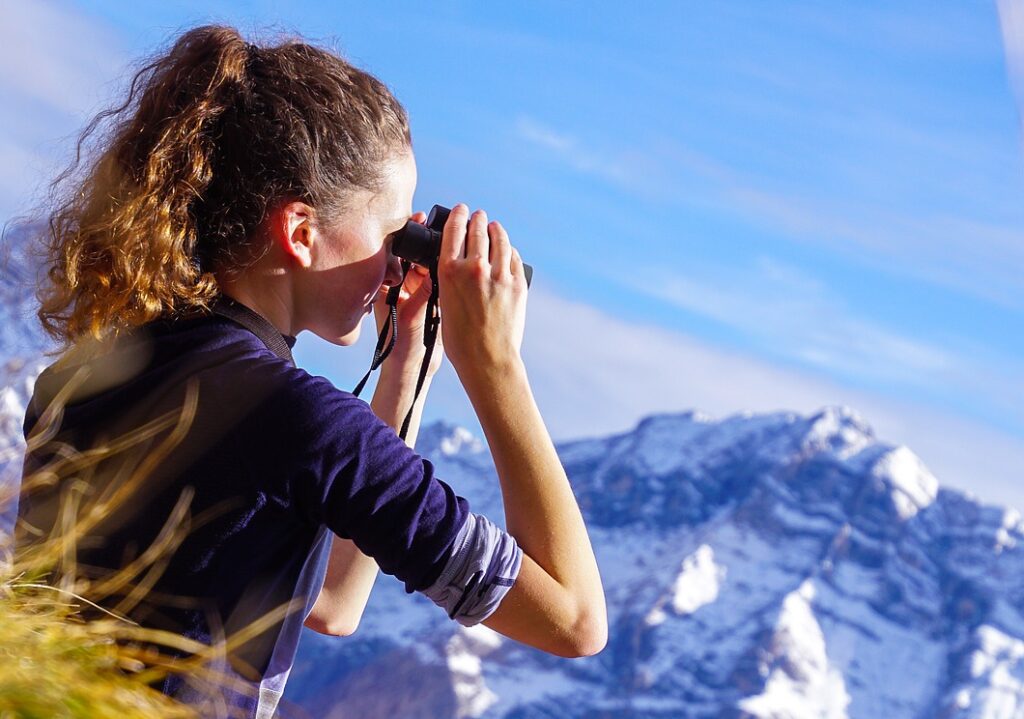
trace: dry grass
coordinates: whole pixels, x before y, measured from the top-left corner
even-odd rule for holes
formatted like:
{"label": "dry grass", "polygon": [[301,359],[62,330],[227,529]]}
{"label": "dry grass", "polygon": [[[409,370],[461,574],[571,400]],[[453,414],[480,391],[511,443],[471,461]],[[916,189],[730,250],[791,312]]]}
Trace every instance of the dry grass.
{"label": "dry grass", "polygon": [[[57,488],[61,499],[57,521],[50,532],[35,531],[36,537],[12,550],[12,538],[0,536],[2,559],[0,566],[0,718],[104,718],[231,716],[223,700],[224,688],[253,692],[216,667],[225,667],[228,653],[277,622],[296,606],[285,604],[224,641],[208,646],[172,633],[141,627],[126,616],[147,594],[188,531],[212,517],[190,517],[191,492],[186,489],[153,544],[121,570],[99,579],[86,579],[75,570],[75,549],[79,540],[131,497],[132,493],[184,437],[197,407],[198,386],[190,383],[181,412],[164,415],[103,447],[81,451],[62,445],[46,465],[22,480],[22,496],[46,488]],[[139,464],[110,481],[98,495],[90,490],[89,477],[102,461],[170,431]],[[61,391],[41,417],[25,451],[32,452],[55,440],[66,399],[85,378],[84,367]],[[203,706],[180,704],[150,686],[171,673],[182,673],[209,699]],[[173,656],[173,649],[185,653],[186,659]]]}

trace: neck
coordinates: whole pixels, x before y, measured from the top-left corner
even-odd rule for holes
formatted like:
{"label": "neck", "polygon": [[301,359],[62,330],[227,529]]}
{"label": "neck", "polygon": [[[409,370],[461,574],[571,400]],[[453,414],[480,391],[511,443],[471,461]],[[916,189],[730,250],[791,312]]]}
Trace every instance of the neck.
{"label": "neck", "polygon": [[295,318],[291,294],[282,287],[273,285],[259,288],[244,278],[233,281],[227,281],[221,275],[216,275],[222,293],[264,317],[283,335],[295,336],[299,330]]}

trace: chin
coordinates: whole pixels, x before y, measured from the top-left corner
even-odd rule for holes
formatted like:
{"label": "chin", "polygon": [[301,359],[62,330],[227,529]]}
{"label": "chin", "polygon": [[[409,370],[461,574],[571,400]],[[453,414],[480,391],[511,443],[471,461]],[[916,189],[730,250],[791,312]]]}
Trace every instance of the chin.
{"label": "chin", "polygon": [[339,346],[350,346],[356,343],[359,339],[361,335],[361,325],[357,324],[355,327],[350,329],[342,335],[335,334],[336,328],[332,331],[318,332],[313,332],[322,339],[332,344]]}
{"label": "chin", "polygon": [[343,335],[335,339],[333,343],[340,346],[350,346],[355,344],[359,339],[361,335],[361,325],[357,325],[354,329]]}

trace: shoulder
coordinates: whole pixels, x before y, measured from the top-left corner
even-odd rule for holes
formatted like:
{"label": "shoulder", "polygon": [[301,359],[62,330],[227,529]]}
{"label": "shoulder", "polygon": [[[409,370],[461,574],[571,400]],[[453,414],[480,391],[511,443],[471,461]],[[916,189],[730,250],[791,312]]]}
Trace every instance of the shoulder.
{"label": "shoulder", "polygon": [[255,373],[260,375],[253,389],[259,391],[258,386],[273,386],[262,405],[260,415],[275,428],[279,440],[286,443],[310,461],[318,457],[333,464],[344,463],[359,456],[361,465],[406,464],[415,458],[415,452],[399,439],[393,428],[377,416],[366,402],[348,391],[339,388],[327,377],[314,374],[271,355],[261,361]]}
{"label": "shoulder", "polygon": [[350,392],[339,388],[327,377],[310,373],[304,369],[290,364],[275,357],[264,359],[258,372],[272,379],[275,386],[275,402],[282,405],[281,409],[300,417],[308,417],[313,421],[329,417],[342,415],[367,419],[375,416],[365,401],[357,397]]}

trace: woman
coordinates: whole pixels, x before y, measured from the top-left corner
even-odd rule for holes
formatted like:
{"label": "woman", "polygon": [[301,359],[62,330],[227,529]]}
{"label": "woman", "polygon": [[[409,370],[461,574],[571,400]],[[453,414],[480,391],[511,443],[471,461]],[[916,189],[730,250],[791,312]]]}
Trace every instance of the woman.
{"label": "woman", "polygon": [[[307,330],[336,345],[351,345],[371,307],[385,321],[384,292],[403,281],[400,263],[390,252],[391,236],[411,218],[416,173],[406,113],[382,83],[328,52],[296,40],[267,48],[247,44],[232,27],[204,26],[189,31],[136,75],[127,103],[108,114],[120,120],[86,176],[50,216],[50,284],[41,292],[43,326],[69,348],[39,379],[25,422],[26,438],[39,434],[45,409],[58,395],[66,402],[57,439],[26,457],[26,475],[56,454],[57,441],[80,450],[123,436],[176,409],[189,406],[195,415],[182,440],[167,451],[157,435],[121,454],[138,463],[159,454],[130,500],[111,510],[76,549],[79,568],[93,575],[107,606],[143,623],[204,641],[232,636],[289,599],[299,609],[229,654],[230,669],[251,683],[251,699],[233,698],[252,716],[270,716],[285,686],[302,623],[320,632],[344,636],[355,630],[379,567],[427,596],[463,625],[483,624],[506,636],[565,658],[594,654],[606,644],[606,613],[601,580],[580,511],[533,398],[520,351],[527,303],[523,264],[501,224],[457,204],[445,226],[439,263],[440,341],[474,406],[491,449],[503,492],[507,532],[476,513],[412,449],[422,409],[418,400],[405,445],[394,432],[410,404],[423,355],[422,317],[432,280],[422,267],[408,273],[398,305],[398,342],[383,367],[371,405],[294,366],[289,350],[299,332]],[[158,574],[114,591],[102,577],[139,559],[170,517],[189,529]],[[20,535],[56,520],[58,498],[22,501]],[[114,463],[90,477],[87,494],[102,496],[131,472]],[[187,700],[189,690],[173,677],[161,689]],[[426,384],[441,360],[437,351]]]}

